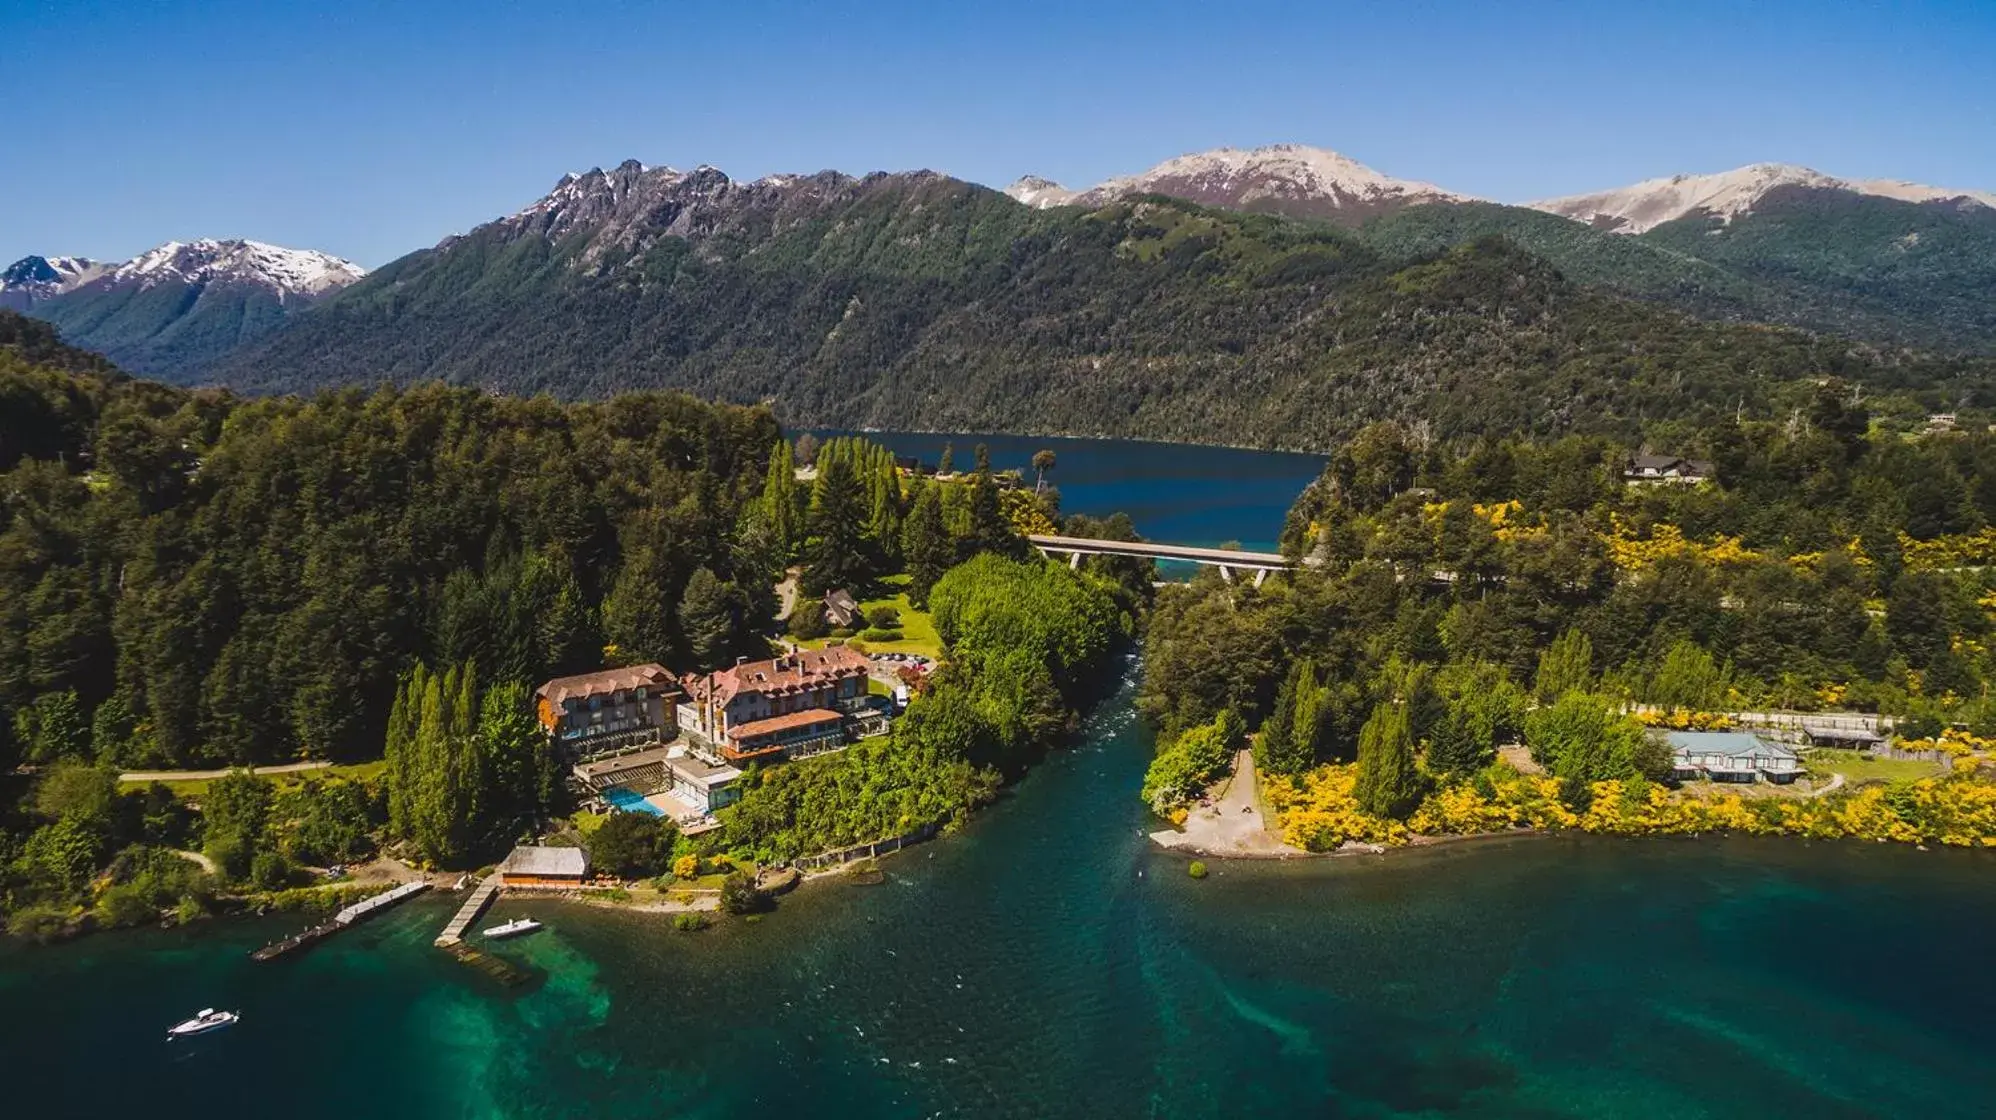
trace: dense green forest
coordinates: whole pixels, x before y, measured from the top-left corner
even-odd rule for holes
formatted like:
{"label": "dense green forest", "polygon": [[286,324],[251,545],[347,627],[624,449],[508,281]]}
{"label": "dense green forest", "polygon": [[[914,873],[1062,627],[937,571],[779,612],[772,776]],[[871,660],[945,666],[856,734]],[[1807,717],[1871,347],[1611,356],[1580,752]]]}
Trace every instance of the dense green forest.
{"label": "dense green forest", "polygon": [[1977,433],[1911,439],[1875,429],[1847,386],[1824,384],[1806,409],[1784,423],[1742,422],[1686,433],[1682,450],[1716,462],[1715,483],[1628,485],[1625,449],[1602,439],[1425,441],[1392,424],[1369,427],[1339,451],[1290,513],[1283,547],[1316,565],[1254,591],[1207,579],[1161,592],[1148,626],[1141,709],[1161,727],[1164,746],[1148,792],[1167,809],[1224,763],[1215,719],[1259,730],[1256,746],[1265,773],[1297,777],[1324,763],[1357,763],[1340,791],[1321,782],[1299,798],[1330,804],[1349,798],[1378,820],[1405,820],[1429,789],[1489,768],[1499,744],[1520,738],[1583,812],[1590,782],[1665,778],[1669,765],[1621,710],[1628,701],[1691,714],[1759,708],[1853,708],[1897,714],[1905,737],[1930,737],[1950,726],[1996,735],[1995,664],[1989,646],[1996,610],[1996,435]]}
{"label": "dense green forest", "polygon": [[[654,875],[675,854],[787,857],[960,819],[1068,731],[1107,655],[1130,636],[1148,574],[1104,562],[1073,572],[1029,554],[1019,530],[1051,526],[1057,494],[1002,493],[981,448],[958,481],[905,483],[886,449],[861,439],[785,442],[767,410],[706,405],[678,395],[639,392],[588,405],[512,399],[435,385],[256,400],[136,382],[18,316],[0,316],[0,747],[0,906],[14,931],[33,937],[203,913],[299,885],[302,870],[364,859],[383,849],[429,867],[476,867],[522,836],[556,830],[569,805],[559,760],[534,716],[531,687],[550,676],[648,660],[696,672],[769,651],[779,583],[793,564],[806,587],[867,589],[902,571],[911,600],[932,610],[949,662],[893,735],[826,758],[751,773],[726,829],[696,847],[650,817],[603,825],[586,841],[607,867]],[[360,763],[295,779],[236,772],[209,782],[124,786],[121,770],[281,762],[304,758]],[[1127,522],[1074,521],[1074,530],[1129,533]]]}
{"label": "dense green forest", "polygon": [[821,176],[788,188],[700,180],[647,195],[644,174],[619,168],[607,181],[644,206],[588,198],[508,218],[393,263],[211,371],[212,378],[258,391],[435,378],[511,391],[590,397],[633,386],[676,387],[719,400],[773,401],[784,421],[809,425],[1093,434],[1325,449],[1369,420],[1398,419],[1447,439],[1469,434],[1596,432],[1633,440],[1660,417],[1715,423],[1739,413],[1781,415],[1823,375],[1867,386],[1879,411],[1907,421],[1931,410],[1987,406],[1989,364],[1873,349],[1784,329],[1715,324],[1583,286],[1512,241],[1489,237],[1397,244],[1348,231],[1146,197],[1094,210],[1034,210],[980,187],[935,175]]}
{"label": "dense green forest", "polygon": [[[7,757],[43,761],[81,754],[133,767],[369,756],[379,752],[397,677],[419,660],[478,660],[488,679],[529,682],[600,663],[607,643],[633,658],[688,664],[674,611],[693,573],[767,576],[730,546],[743,501],[756,492],[778,427],[766,411],[709,406],[681,396],[645,393],[574,406],[434,386],[247,401],[212,392],[191,393],[118,377],[11,364],[0,372],[0,461],[7,500],[0,554],[0,706],[15,716],[0,733]],[[84,723],[39,715],[64,707],[82,713]]]}

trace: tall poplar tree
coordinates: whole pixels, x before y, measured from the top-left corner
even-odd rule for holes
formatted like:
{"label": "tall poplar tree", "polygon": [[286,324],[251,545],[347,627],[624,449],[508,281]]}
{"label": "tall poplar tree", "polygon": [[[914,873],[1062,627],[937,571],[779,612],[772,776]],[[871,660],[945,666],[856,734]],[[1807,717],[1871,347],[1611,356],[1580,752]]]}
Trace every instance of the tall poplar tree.
{"label": "tall poplar tree", "polygon": [[1420,778],[1415,761],[1414,741],[1410,732],[1408,705],[1389,699],[1380,702],[1361,730],[1355,796],[1362,810],[1376,817],[1403,819],[1417,806],[1421,794]]}
{"label": "tall poplar tree", "polygon": [[803,533],[803,513],[795,473],[796,468],[789,442],[779,440],[772,448],[769,464],[757,509],[773,545],[780,553],[781,562],[787,564],[800,543]]}
{"label": "tall poplar tree", "polygon": [[1569,628],[1563,632],[1540,654],[1533,691],[1541,703],[1551,704],[1569,691],[1588,691],[1593,681],[1593,651],[1591,641],[1584,632]]}

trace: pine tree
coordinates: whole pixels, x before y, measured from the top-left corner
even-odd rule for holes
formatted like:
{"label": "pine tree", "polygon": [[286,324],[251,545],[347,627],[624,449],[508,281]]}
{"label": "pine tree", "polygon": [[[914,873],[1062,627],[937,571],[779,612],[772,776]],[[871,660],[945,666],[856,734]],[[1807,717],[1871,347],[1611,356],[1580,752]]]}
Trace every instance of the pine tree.
{"label": "pine tree", "polygon": [[1293,720],[1300,672],[1305,663],[1300,660],[1293,664],[1279,687],[1268,715],[1264,720],[1256,737],[1254,750],[1257,767],[1263,773],[1290,772],[1279,768],[1277,759],[1289,760],[1293,751]]}
{"label": "pine tree", "polygon": [[519,673],[494,675],[523,680],[538,681],[575,672],[597,663],[602,643],[594,616],[566,556],[554,549],[532,551],[523,562],[512,603],[516,629],[524,635],[525,657]]}
{"label": "pine tree", "polygon": [[1361,731],[1355,795],[1361,809],[1372,816],[1402,820],[1413,810],[1420,798],[1420,776],[1415,763],[1414,741],[1410,733],[1408,706],[1390,699],[1379,703]]}
{"label": "pine tree", "polygon": [[1263,772],[1277,774],[1299,774],[1316,764],[1328,695],[1318,677],[1314,663],[1306,658],[1294,662],[1280,687],[1268,717],[1264,722],[1256,746],[1256,763]]}
{"label": "pine tree", "polygon": [[969,538],[964,542],[964,556],[984,551],[1010,553],[1016,537],[1002,509],[997,483],[991,472],[987,446],[980,444],[976,448],[976,466],[971,485]]}
{"label": "pine tree", "polygon": [[803,534],[802,516],[791,446],[780,439],[773,447],[758,510],[781,564],[786,564],[794,554]]}
{"label": "pine tree", "polygon": [[864,534],[867,505],[863,485],[841,445],[846,441],[832,441],[819,453],[820,465],[809,528],[810,538],[806,551],[809,561],[800,581],[806,595],[816,596],[837,588],[858,588],[872,577],[873,567]]}
{"label": "pine tree", "polygon": [[930,483],[920,487],[903,531],[903,554],[910,579],[908,591],[911,605],[926,609],[930,591],[951,565],[954,548],[944,523],[941,492],[942,484]]}
{"label": "pine tree", "polygon": [[679,606],[679,622],[695,668],[709,670],[723,665],[738,642],[742,623],[735,588],[717,578],[710,569],[700,568],[690,578]]}
{"label": "pine tree", "polygon": [[619,661],[626,664],[670,660],[674,634],[667,620],[668,601],[665,587],[656,570],[655,556],[649,547],[640,547],[627,555],[602,609],[605,637],[617,650]]}

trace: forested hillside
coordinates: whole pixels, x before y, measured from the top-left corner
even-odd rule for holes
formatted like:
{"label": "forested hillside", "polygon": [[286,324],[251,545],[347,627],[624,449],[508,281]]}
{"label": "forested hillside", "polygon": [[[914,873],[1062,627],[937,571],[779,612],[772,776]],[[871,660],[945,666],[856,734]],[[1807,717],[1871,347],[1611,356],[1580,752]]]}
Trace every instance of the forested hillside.
{"label": "forested hillside", "polygon": [[778,428],[767,410],[710,406],[676,394],[632,394],[575,406],[433,386],[246,401],[216,391],[186,392],[122,377],[51,343],[44,329],[0,315],[0,396],[0,707],[0,762],[89,756],[130,767],[377,756],[398,676],[421,658],[440,665],[475,659],[481,681],[529,685],[558,672],[597,668],[611,643],[627,658],[686,661],[674,610],[689,579],[703,567],[726,582],[764,561],[736,555],[729,544],[742,501],[757,490]]}
{"label": "forested hillside", "polygon": [[[672,178],[631,166],[566,182],[538,206],[392,264],[211,372],[221,382],[261,391],[432,378],[509,390],[589,397],[628,387],[675,387],[718,399],[771,402],[786,423],[1114,435],[1323,449],[1371,419],[1396,418],[1439,433],[1595,431],[1633,437],[1659,416],[1703,420],[1784,409],[1809,380],[1828,375],[1898,394],[1904,412],[1981,404],[1988,372],[1984,365],[1927,360],[1774,329],[1716,325],[1586,289],[1512,243],[1483,238],[1409,262],[1347,232],[1148,197],[1095,210],[1032,210],[992,191],[929,173],[733,183],[711,169]],[[1689,283],[1663,268],[1658,287]]]}
{"label": "forested hillside", "polygon": [[1480,237],[1502,236],[1544,258],[1575,282],[1717,320],[1783,323],[1872,342],[1987,354],[1996,348],[1996,210],[1921,204],[1838,191],[1786,187],[1771,191],[1749,212],[1732,218],[1691,217],[1669,222],[1636,236],[1611,233],[1537,210],[1487,203],[1442,204],[1407,208],[1365,225],[1362,239],[1389,257],[1442,252]]}

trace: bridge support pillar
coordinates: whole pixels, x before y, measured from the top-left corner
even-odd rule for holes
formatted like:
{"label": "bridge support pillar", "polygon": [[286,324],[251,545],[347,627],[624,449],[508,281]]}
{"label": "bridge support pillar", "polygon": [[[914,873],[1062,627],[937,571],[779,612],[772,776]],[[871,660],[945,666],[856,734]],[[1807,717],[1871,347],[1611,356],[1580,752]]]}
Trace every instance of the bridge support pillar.
{"label": "bridge support pillar", "polygon": [[1234,572],[1231,566],[1223,564],[1216,565],[1224,582],[1231,584],[1234,582]]}
{"label": "bridge support pillar", "polygon": [[1262,568],[1257,570],[1253,582],[1253,586],[1258,589],[1262,586],[1269,573],[1269,569]]}
{"label": "bridge support pillar", "polygon": [[1078,570],[1082,559],[1082,555],[1078,550],[1069,554],[1069,566],[1071,570]]}

